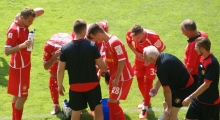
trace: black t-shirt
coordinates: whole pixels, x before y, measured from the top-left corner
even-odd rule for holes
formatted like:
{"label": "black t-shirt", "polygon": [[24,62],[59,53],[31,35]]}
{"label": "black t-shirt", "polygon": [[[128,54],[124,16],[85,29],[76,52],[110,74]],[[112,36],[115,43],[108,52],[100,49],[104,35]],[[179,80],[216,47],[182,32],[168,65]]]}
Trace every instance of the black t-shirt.
{"label": "black t-shirt", "polygon": [[94,42],[87,40],[82,40],[84,39],[80,40],[73,40],[73,41],[66,44],[61,48],[60,59],[60,61],[65,62],[66,62],[66,68],[68,72],[69,78],[69,84],[85,83],[92,82],[99,82],[96,71],[95,63],[95,59],[98,59],[100,56],[100,52],[99,54],[98,48]]}
{"label": "black t-shirt", "polygon": [[170,54],[166,53],[161,53],[156,63],[157,74],[158,78],[163,86],[168,86],[172,89],[171,90],[181,89],[186,87],[186,83],[187,84],[190,77],[190,75],[189,73],[181,61],[176,57]]}
{"label": "black t-shirt", "polygon": [[211,54],[210,56],[205,59],[201,58],[199,65],[199,70],[198,74],[199,80],[199,86],[203,84],[205,80],[207,82],[211,82],[211,83],[208,89],[205,90],[202,94],[198,96],[198,100],[203,103],[212,104],[216,104],[215,102],[219,97],[219,92],[218,88],[219,80],[219,63],[217,59]]}

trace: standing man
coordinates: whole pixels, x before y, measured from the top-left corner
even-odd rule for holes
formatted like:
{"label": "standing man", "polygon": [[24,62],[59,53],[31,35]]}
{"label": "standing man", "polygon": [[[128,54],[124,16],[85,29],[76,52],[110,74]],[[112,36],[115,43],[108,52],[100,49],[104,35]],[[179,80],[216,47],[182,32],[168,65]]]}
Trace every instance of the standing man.
{"label": "standing man", "polygon": [[71,41],[72,41],[72,36],[70,34],[66,33],[56,33],[47,41],[44,47],[44,56],[43,54],[44,67],[47,71],[48,69],[50,74],[49,87],[51,96],[54,106],[52,111],[51,112],[52,116],[53,115],[58,113],[60,109],[59,102],[58,84],[57,77],[57,75],[58,59],[60,55],[60,50],[63,45]]}
{"label": "standing man", "polygon": [[143,28],[139,25],[135,25],[127,32],[126,39],[127,43],[130,49],[134,52],[135,56],[135,61],[134,66],[135,72],[134,72],[137,78],[138,84],[139,89],[144,99],[143,103],[139,104],[138,107],[138,108],[143,110],[142,111],[139,116],[139,118],[146,118],[147,116],[148,107],[150,103],[151,96],[149,96],[149,92],[152,87],[153,81],[154,80],[156,75],[155,71],[154,66],[153,64],[146,64],[143,58],[143,48],[151,45],[155,46],[160,52],[164,51],[166,47],[162,41],[160,39],[159,35],[157,34],[152,30],[147,30]]}
{"label": "standing man", "polygon": [[118,105],[119,100],[125,100],[127,96],[131,86],[133,78],[133,72],[132,68],[128,59],[128,56],[125,48],[122,42],[115,36],[107,33],[97,24],[92,24],[88,30],[87,37],[88,38],[92,40],[95,40],[100,42],[103,41],[105,42],[105,50],[106,54],[105,61],[109,69],[110,74],[109,91],[109,97],[108,102],[110,117],[111,120],[115,120],[116,119],[121,120],[125,120],[125,117],[123,111],[119,105],[119,103]]}
{"label": "standing man", "polygon": [[163,91],[166,103],[167,104],[164,109],[164,113],[165,117],[164,120],[178,120],[177,116],[179,111],[182,106],[182,101],[193,92],[193,82],[194,82],[193,78],[189,73],[181,61],[176,57],[170,54],[166,53],[160,53],[156,47],[154,46],[149,46],[144,48],[144,58],[147,63],[150,63],[155,64],[156,73],[159,79],[155,85],[155,87],[150,90],[153,95],[153,97],[157,93],[160,86],[162,85],[163,89]]}
{"label": "standing man", "polygon": [[8,89],[7,93],[13,95],[12,100],[12,120],[21,120],[22,118],[23,110],[26,99],[27,100],[30,81],[31,58],[31,52],[27,50],[27,46],[33,45],[32,41],[28,40],[28,36],[29,32],[28,27],[32,24],[35,19],[35,17],[40,16],[44,13],[44,9],[40,8],[33,9],[29,8],[24,8],[21,12],[15,19],[13,23],[10,26],[7,32],[7,38],[5,46],[5,52],[6,56],[11,55],[9,74]]}
{"label": "standing man", "polygon": [[195,82],[195,90],[199,87],[198,84],[198,68],[200,57],[197,53],[195,49],[195,44],[196,44],[195,40],[199,37],[204,37],[208,38],[208,36],[205,32],[201,31],[197,31],[197,27],[195,22],[193,20],[187,19],[183,21],[180,26],[181,26],[181,30],[184,35],[188,38],[187,43],[188,41],[188,44],[185,49],[184,62],[184,64],[187,69],[193,77]]}
{"label": "standing man", "polygon": [[196,43],[195,47],[198,54],[202,56],[200,60],[199,67],[199,75],[198,79],[199,85],[198,89],[191,94],[186,98],[185,99],[182,104],[185,106],[188,106],[190,102],[191,102],[190,106],[187,112],[185,120],[193,120],[197,119],[202,120],[219,120],[219,104],[220,102],[218,85],[219,83],[219,63],[217,59],[215,57],[210,51],[211,45],[211,43],[209,39],[204,37],[200,37],[196,39]]}
{"label": "standing man", "polygon": [[99,68],[100,69],[105,72],[107,71],[107,68],[101,57],[97,47],[95,43],[88,40],[84,39],[87,30],[87,26],[85,21],[81,19],[79,19],[74,22],[74,29],[75,37],[73,41],[66,44],[62,46],[60,56],[60,61],[58,65],[58,88],[59,94],[63,96],[65,91],[63,84],[63,81],[65,69],[67,69],[69,77],[69,82],[70,86],[69,93],[69,105],[72,110],[71,119],[72,120],[80,120],[81,110],[87,108],[87,102],[89,105],[91,110],[94,110],[94,119],[97,120],[103,120],[103,116],[101,102],[102,99],[101,94],[101,90],[95,66],[97,64]]}

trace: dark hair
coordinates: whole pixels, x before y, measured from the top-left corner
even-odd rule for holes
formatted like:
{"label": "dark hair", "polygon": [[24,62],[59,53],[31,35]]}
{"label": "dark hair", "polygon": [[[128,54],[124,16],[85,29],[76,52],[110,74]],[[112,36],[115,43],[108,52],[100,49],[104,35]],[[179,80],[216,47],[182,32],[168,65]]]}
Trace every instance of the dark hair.
{"label": "dark hair", "polygon": [[181,25],[185,30],[190,31],[196,31],[197,29],[196,23],[192,20],[188,19],[184,20],[181,24]]}
{"label": "dark hair", "polygon": [[106,32],[102,29],[103,28],[99,26],[99,25],[95,23],[91,25],[88,30],[87,35],[86,35],[88,39],[92,39],[93,38],[89,35],[93,34],[91,35],[95,35],[99,32],[100,33],[104,33]]}
{"label": "dark hair", "polygon": [[21,16],[25,17],[23,18],[26,19],[30,16],[34,17],[35,19],[36,15],[35,11],[31,8],[26,8],[22,10],[20,14],[20,16]]}
{"label": "dark hair", "polygon": [[83,30],[87,28],[87,26],[86,22],[82,19],[76,19],[78,20],[74,21],[73,29],[76,34],[80,34]]}
{"label": "dark hair", "polygon": [[143,32],[145,30],[139,25],[134,25],[133,27],[132,25],[131,32],[132,37],[133,36]]}
{"label": "dark hair", "polygon": [[196,43],[197,47],[202,48],[203,48],[208,51],[210,51],[211,45],[211,43],[209,39],[205,37],[200,37],[196,39]]}

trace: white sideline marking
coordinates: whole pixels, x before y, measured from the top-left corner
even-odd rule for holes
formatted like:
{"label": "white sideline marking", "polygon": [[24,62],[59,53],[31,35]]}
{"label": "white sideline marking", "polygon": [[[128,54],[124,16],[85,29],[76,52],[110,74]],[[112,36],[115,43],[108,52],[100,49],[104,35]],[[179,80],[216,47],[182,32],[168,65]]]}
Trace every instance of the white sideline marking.
{"label": "white sideline marking", "polygon": [[[23,119],[34,118],[45,118],[53,116],[55,117],[57,115],[45,114],[34,114],[30,115],[23,115],[22,117]],[[141,111],[136,108],[132,108],[134,109],[127,109],[123,110],[125,114],[126,113],[138,113]],[[154,108],[150,108],[149,111],[153,111],[162,112],[163,110],[163,108],[158,108],[152,107]],[[0,116],[0,120],[10,120],[12,119],[11,116]],[[186,107],[182,107],[181,110],[185,111],[189,108]],[[89,113],[87,112],[83,112],[84,115],[89,115]],[[57,117],[61,117],[62,115],[60,112],[57,116]]]}

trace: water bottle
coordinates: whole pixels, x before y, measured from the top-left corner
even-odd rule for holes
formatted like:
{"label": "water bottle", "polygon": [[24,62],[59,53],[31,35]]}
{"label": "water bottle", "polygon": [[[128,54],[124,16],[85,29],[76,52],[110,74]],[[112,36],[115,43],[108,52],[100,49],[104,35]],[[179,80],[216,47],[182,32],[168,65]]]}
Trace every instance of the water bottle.
{"label": "water bottle", "polygon": [[69,108],[68,101],[65,99],[63,103],[63,107],[67,108],[68,106]]}
{"label": "water bottle", "polygon": [[[32,41],[33,43],[34,41],[34,31],[30,31],[29,35],[28,36],[28,40]],[[32,51],[33,47],[33,45],[31,46],[27,46],[27,51]]]}

